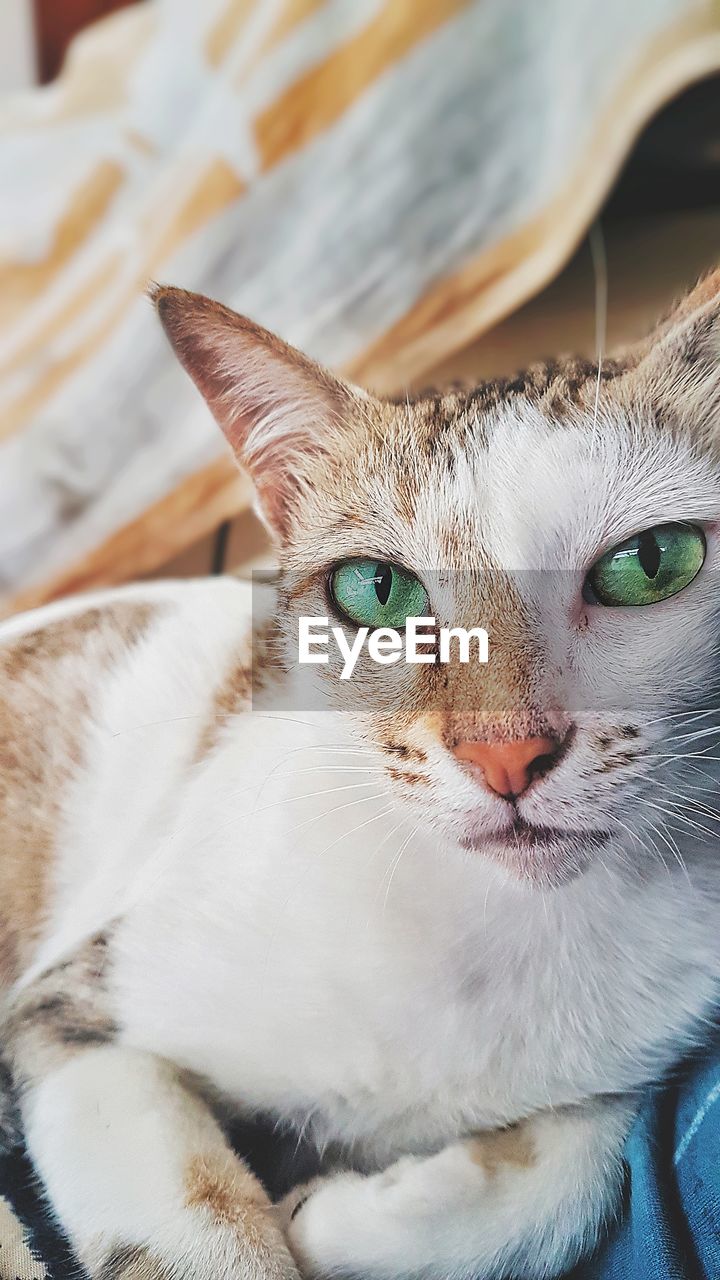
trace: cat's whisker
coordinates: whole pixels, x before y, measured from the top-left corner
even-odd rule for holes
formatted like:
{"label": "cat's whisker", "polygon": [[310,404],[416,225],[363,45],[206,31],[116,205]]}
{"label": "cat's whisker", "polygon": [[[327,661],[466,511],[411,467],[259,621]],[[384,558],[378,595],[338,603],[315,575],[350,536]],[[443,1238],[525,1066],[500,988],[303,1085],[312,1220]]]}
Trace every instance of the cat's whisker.
{"label": "cat's whisker", "polygon": [[664,762],[673,762],[678,764],[682,764],[691,761],[703,760],[711,763],[720,761],[720,756],[707,755],[708,751],[715,749],[711,746],[698,752],[681,752],[647,753],[643,758],[650,761],[658,760]]}
{"label": "cat's whisker", "polygon": [[720,812],[697,800],[692,797],[688,797],[685,793],[669,787],[665,787],[664,794],[676,797],[695,812],[701,813],[708,817],[720,822]]}
{"label": "cat's whisker", "polygon": [[339,812],[354,805],[374,800],[381,799],[392,794],[388,789],[386,789],[369,796],[358,797],[342,804],[323,811],[319,814],[314,815],[293,827],[286,834],[293,835],[298,831],[324,818]]}
{"label": "cat's whisker", "polygon": [[694,783],[683,780],[684,788],[689,791],[716,795],[718,790],[718,778],[692,765],[686,765],[685,767],[701,777],[708,779],[708,781],[701,783]]}
{"label": "cat's whisker", "polygon": [[386,766],[334,765],[329,766],[319,765],[292,771],[273,774],[276,779],[292,778],[311,773],[387,773]]}
{"label": "cat's whisker", "polygon": [[249,715],[256,719],[277,720],[286,723],[296,724],[315,729],[319,727],[316,723],[287,716],[263,713],[248,708],[237,713],[202,711],[133,724],[111,733],[112,738],[120,737],[127,733],[140,731],[140,730],[196,720],[210,720],[215,719],[227,721],[238,720],[246,721]]}
{"label": "cat's whisker", "polygon": [[[623,830],[645,855],[658,858],[662,864],[667,874],[670,875],[670,869],[661,852],[651,840],[649,847],[647,843],[641,839],[640,834],[631,829],[628,825],[615,815],[614,820],[617,825]],[[629,859],[622,849],[623,856],[622,861],[625,866],[631,865]],[[657,830],[651,822],[646,817],[645,822],[657,835]]]}
{"label": "cat's whisker", "polygon": [[715,734],[720,735],[720,724],[713,726],[706,726],[699,730],[693,730],[692,732],[670,735],[664,740],[668,743],[698,740]]}
{"label": "cat's whisker", "polygon": [[[650,777],[664,785],[660,771],[673,767],[676,772],[682,771],[682,781],[685,788],[690,791],[703,791],[713,794],[717,794],[720,784],[720,772],[713,769],[704,769],[697,761],[697,757],[671,756],[661,756],[651,759],[649,772],[645,776]],[[693,783],[684,778],[686,773],[705,780],[700,783]],[[720,757],[705,757],[710,763],[720,761]]]}
{"label": "cat's whisker", "polygon": [[720,714],[720,708],[714,707],[688,711],[689,710],[685,710],[667,714],[653,719],[647,722],[648,727],[683,717],[689,719],[694,717],[698,718],[713,714]]}
{"label": "cat's whisker", "polygon": [[150,721],[140,722],[123,728],[116,731],[111,732],[110,737],[114,739],[122,736],[128,733],[137,732],[146,729],[197,720],[214,718],[211,713],[204,711]]}
{"label": "cat's whisker", "polygon": [[[708,757],[707,759],[712,767],[708,768],[703,768],[701,763],[694,759],[681,760],[678,772],[681,776],[673,780],[682,783],[683,788],[691,790],[700,790],[717,795],[720,791],[720,771],[714,769],[714,764],[719,757]],[[686,781],[685,772],[705,780],[701,783]],[[658,765],[658,769],[662,766]]]}
{"label": "cat's whisker", "polygon": [[[347,831],[343,832],[333,841],[319,852],[320,857],[338,844],[347,839],[358,831],[366,827],[372,823],[388,816],[396,808],[392,803],[386,808]],[[282,905],[275,914],[278,920],[284,911],[295,896],[295,890],[305,877],[301,875],[296,881],[291,892],[286,897]],[[338,808],[350,807],[357,802],[353,801],[346,806],[338,806]],[[291,830],[290,835],[300,828],[296,827]],[[368,799],[368,796],[361,799]],[[299,824],[303,826],[307,824]]]}
{"label": "cat's whisker", "polygon": [[282,755],[283,760],[292,754],[305,750],[310,751],[329,752],[347,754],[364,754],[366,753],[377,754],[377,749],[369,745],[366,746],[358,745],[353,746],[342,743],[331,743],[329,744],[308,744],[290,749]]}
{"label": "cat's whisker", "polygon": [[[377,780],[363,783],[355,783],[340,787],[335,787],[291,797],[286,797],[271,804],[260,808],[251,810],[243,814],[236,815],[215,827],[211,832],[206,833],[195,843],[194,848],[209,838],[214,838],[229,827],[249,818],[263,813],[270,812],[290,802],[304,800],[324,795],[332,795],[343,791],[359,789],[377,785]],[[347,806],[343,805],[327,810],[323,810],[318,814],[313,815],[298,826],[291,828],[288,834],[292,834],[303,827]],[[361,797],[348,803],[359,803],[367,799],[379,798],[390,793],[386,790],[378,793],[374,796]]]}
{"label": "cat's whisker", "polygon": [[[303,746],[286,752],[268,773],[260,784],[254,782],[232,793],[233,799],[256,789],[258,802],[271,778],[276,777],[286,778],[296,776],[293,771],[286,773],[278,773],[279,768],[289,756],[297,752],[315,750],[332,751],[336,748],[326,747]],[[347,749],[343,746],[337,749],[337,754],[365,754],[362,750]],[[340,767],[331,765],[328,770],[323,766],[318,766],[318,771],[334,771]],[[205,760],[196,761],[192,767],[196,768],[203,765]],[[348,771],[353,772],[360,771],[360,766],[351,766]],[[368,769],[362,772],[376,771]],[[377,772],[384,772],[379,767]]]}
{"label": "cat's whisker", "polygon": [[608,285],[607,256],[601,222],[598,218],[590,229],[589,239],[595,284],[595,330],[597,369],[591,440],[591,451],[594,451],[596,441],[604,352],[607,330]]}
{"label": "cat's whisker", "polygon": [[484,897],[483,906],[483,925],[486,936],[488,931],[487,918],[488,904],[490,891],[492,884],[492,880],[489,879]]}
{"label": "cat's whisker", "polygon": [[393,794],[387,789],[368,796],[357,797],[340,805],[334,806],[310,817],[290,828],[286,833],[290,837],[299,831],[327,817],[359,804],[383,798]]}
{"label": "cat's whisker", "polygon": [[713,707],[704,707],[696,712],[684,712],[676,716],[666,716],[656,721],[651,721],[651,724],[659,724],[674,721],[670,725],[671,732],[675,733],[686,724],[690,728],[705,727],[700,721],[707,721],[708,717],[715,717],[720,718],[720,708],[718,704]]}
{"label": "cat's whisker", "polygon": [[676,806],[669,808],[658,805],[650,801],[645,797],[639,797],[639,802],[643,805],[658,811],[667,822],[668,819],[682,822],[693,830],[696,830],[705,836],[711,839],[717,839],[720,833],[714,832],[702,824],[690,818]]}
{"label": "cat's whisker", "polygon": [[639,835],[633,830],[621,819],[617,815],[613,815],[613,820],[617,826],[629,836],[634,842],[639,844],[641,848],[643,847]]}
{"label": "cat's whisker", "polygon": [[[289,778],[296,776],[295,772],[277,774],[281,760],[270,771],[261,783],[254,782],[232,792],[232,800],[253,791],[257,791],[256,804],[260,799],[270,779],[274,777]],[[326,769],[321,765],[317,768],[321,772],[342,772],[385,773],[384,768],[366,769],[356,766],[345,770],[336,766]],[[252,809],[253,814],[265,812],[267,808],[273,808],[277,805],[286,803],[291,800],[311,798],[315,795],[323,794],[323,792],[315,792],[295,797],[287,797],[275,802],[271,805]],[[329,788],[328,794],[331,794],[344,788]],[[298,774],[304,772],[313,772],[312,769],[296,771]],[[178,833],[185,829],[181,826],[175,829]]]}
{"label": "cat's whisker", "polygon": [[[655,800],[648,800],[648,796],[637,796],[638,803],[652,809],[656,809],[657,813],[661,813],[663,818],[683,818],[684,810],[688,806],[687,803],[681,805],[675,800],[669,800],[666,805],[657,804]],[[710,835],[710,831],[707,831],[707,835]]]}
{"label": "cat's whisker", "polygon": [[[667,876],[672,880],[672,872],[662,851],[658,846],[656,842],[650,839],[649,845],[642,843],[641,846],[645,852],[655,856],[660,862]],[[647,817],[644,821],[657,838],[660,834],[658,828]]]}
{"label": "cat's whisker", "polygon": [[[327,750],[327,748],[319,747],[300,747],[287,752],[277,761],[274,767],[270,770],[263,783],[258,793],[258,801],[260,800],[264,791],[266,786],[272,778],[278,775],[278,772],[290,755],[300,751],[316,749],[319,750]],[[363,755],[365,751],[358,749],[356,754]],[[345,751],[341,748],[338,754],[345,754]],[[346,754],[354,754],[352,750],[348,750]],[[318,766],[318,770],[322,770],[325,766]],[[279,776],[292,776],[291,773]],[[373,754],[369,752],[367,754]]]}
{"label": "cat's whisker", "polygon": [[319,721],[310,721],[282,714],[278,714],[274,712],[262,712],[252,709],[248,712],[237,713],[236,719],[244,719],[248,714],[255,719],[261,719],[286,723],[295,724],[315,730],[319,730],[320,726]]}
{"label": "cat's whisker", "polygon": [[[401,846],[391,865],[385,895],[383,907],[383,913],[386,913],[391,888],[395,875],[407,848],[419,830],[419,823],[413,827],[407,838]],[[385,882],[385,876],[382,881]]]}
{"label": "cat's whisker", "polygon": [[648,823],[656,834],[670,850],[675,860],[680,867],[689,883],[691,883],[689,873],[687,867],[677,843],[669,830],[665,831],[660,827],[656,827],[654,823]]}
{"label": "cat's whisker", "polygon": [[[342,833],[329,844],[324,847],[319,851],[317,856],[322,856],[341,842],[365,828],[373,822],[385,817],[391,813],[396,811],[396,806],[391,803],[388,807],[373,815],[348,831]],[[393,831],[399,828],[392,828]],[[387,835],[384,840],[388,839]]]}
{"label": "cat's whisker", "polygon": [[[717,842],[720,838],[720,831],[714,830],[699,819],[705,816],[700,810],[695,816],[690,817],[688,813],[679,808],[673,812],[673,816],[677,821],[681,821],[699,831],[710,840]],[[689,814],[695,813],[691,808]],[[717,818],[713,821],[720,822]]]}
{"label": "cat's whisker", "polygon": [[291,749],[282,754],[271,772],[268,776],[272,776],[291,756],[303,752],[318,752],[336,757],[352,756],[369,757],[377,761],[378,757],[377,751],[371,748],[347,748],[343,746],[331,747],[323,746],[307,745]]}
{"label": "cat's whisker", "polygon": [[314,1118],[321,1109],[320,1103],[309,1109],[298,1131],[294,1152],[294,1158],[297,1158],[306,1134]]}
{"label": "cat's whisker", "polygon": [[711,754],[712,752],[717,750],[719,743],[715,742],[711,742],[707,746],[695,751],[681,751],[674,754],[676,759],[685,760],[702,760],[712,762],[716,762],[720,760],[720,756]]}
{"label": "cat's whisker", "polygon": [[366,782],[357,782],[336,787],[332,787],[296,796],[285,797],[268,805],[253,809],[251,817],[262,813],[270,811],[287,804],[324,796],[337,794],[342,792],[377,785],[373,780]]}
{"label": "cat's whisker", "polygon": [[[391,838],[406,825],[407,820],[404,816],[398,823],[389,830],[372,852],[370,856],[371,861],[375,862],[379,856],[382,850]],[[368,917],[366,928],[370,926],[370,917]]]}

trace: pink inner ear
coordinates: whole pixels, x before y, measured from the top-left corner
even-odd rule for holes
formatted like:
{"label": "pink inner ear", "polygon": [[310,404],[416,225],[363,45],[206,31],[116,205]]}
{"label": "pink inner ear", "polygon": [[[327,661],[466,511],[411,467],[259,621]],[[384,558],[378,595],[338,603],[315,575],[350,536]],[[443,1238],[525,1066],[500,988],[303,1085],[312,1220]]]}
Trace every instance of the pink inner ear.
{"label": "pink inner ear", "polygon": [[642,346],[646,351],[687,326],[694,316],[715,303],[717,308],[718,318],[720,320],[720,267],[702,278],[698,283],[659,324]]}
{"label": "pink inner ear", "polygon": [[309,359],[267,331],[213,301],[181,290],[160,288],[154,296],[158,312],[178,358],[197,385],[238,458],[254,478],[268,522],[281,534],[286,530],[288,509],[302,481],[303,473],[320,454],[330,454],[330,439],[338,436],[347,406],[347,388]]}

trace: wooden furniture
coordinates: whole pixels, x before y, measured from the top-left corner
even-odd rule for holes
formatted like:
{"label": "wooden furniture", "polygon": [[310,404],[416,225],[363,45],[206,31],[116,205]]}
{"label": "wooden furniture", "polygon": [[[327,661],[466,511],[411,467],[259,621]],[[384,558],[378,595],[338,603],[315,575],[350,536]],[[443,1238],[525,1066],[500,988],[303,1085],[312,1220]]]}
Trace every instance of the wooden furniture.
{"label": "wooden furniture", "polygon": [[67,48],[74,35],[92,22],[118,9],[137,2],[137,0],[33,0],[39,82],[45,83],[53,79],[60,69]]}

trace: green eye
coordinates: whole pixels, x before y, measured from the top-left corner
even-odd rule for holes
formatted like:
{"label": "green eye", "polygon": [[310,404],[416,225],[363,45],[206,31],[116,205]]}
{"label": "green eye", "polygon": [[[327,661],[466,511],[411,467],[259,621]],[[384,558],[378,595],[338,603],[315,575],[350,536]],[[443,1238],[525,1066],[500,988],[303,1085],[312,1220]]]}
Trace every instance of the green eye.
{"label": "green eye", "polygon": [[635,535],[605,554],[591,569],[586,581],[590,599],[606,606],[639,606],[659,602],[680,592],[696,577],[705,559],[706,543],[702,531],[695,527],[678,524],[663,524]]}
{"label": "green eye", "polygon": [[372,559],[359,558],[346,561],[333,571],[330,581],[332,595],[339,609],[353,622],[373,628],[388,627],[395,629],[404,628],[408,617],[425,616],[429,598],[424,587],[416,577],[398,566]]}

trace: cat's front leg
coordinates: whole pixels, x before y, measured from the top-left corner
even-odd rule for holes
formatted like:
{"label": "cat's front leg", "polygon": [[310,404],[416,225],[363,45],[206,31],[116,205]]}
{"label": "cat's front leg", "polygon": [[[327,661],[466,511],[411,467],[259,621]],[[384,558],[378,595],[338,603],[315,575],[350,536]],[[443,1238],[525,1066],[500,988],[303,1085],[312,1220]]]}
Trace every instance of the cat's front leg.
{"label": "cat's front leg", "polygon": [[27,1147],[53,1210],[92,1280],[297,1280],[297,1273],[275,1214],[262,1187],[232,1151],[208,1106],[188,1087],[172,1065],[146,1053],[123,1047],[103,1005],[101,940],[96,940],[72,961],[48,972],[19,996],[6,1028],[11,1064],[19,1096]]}
{"label": "cat's front leg", "polygon": [[288,1201],[289,1242],[306,1277],[361,1276],[366,1280],[396,1280],[430,1274],[449,1280],[490,1280],[519,1275],[528,1280],[557,1276],[589,1249],[618,1203],[623,1172],[622,1149],[634,1107],[625,1101],[599,1100],[576,1107],[538,1114],[515,1127],[461,1141],[428,1158],[406,1157],[379,1175],[338,1174],[317,1184],[305,1200]]}

